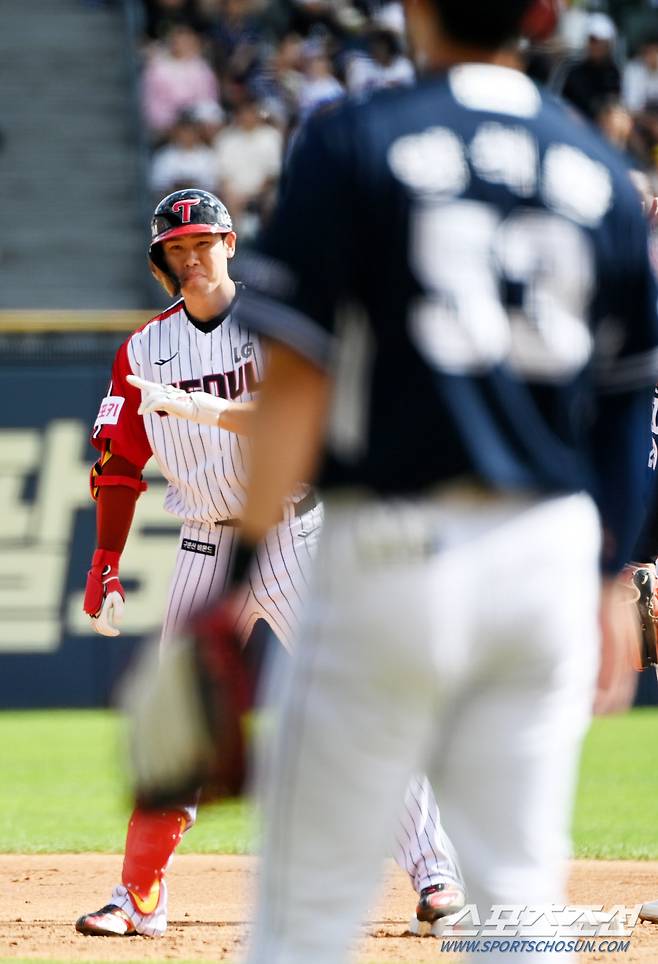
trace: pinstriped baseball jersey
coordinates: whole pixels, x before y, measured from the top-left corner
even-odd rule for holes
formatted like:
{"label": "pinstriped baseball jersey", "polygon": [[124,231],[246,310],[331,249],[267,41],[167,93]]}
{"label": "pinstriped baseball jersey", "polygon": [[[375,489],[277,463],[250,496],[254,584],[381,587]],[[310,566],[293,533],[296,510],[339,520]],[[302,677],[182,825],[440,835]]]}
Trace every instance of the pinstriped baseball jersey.
{"label": "pinstriped baseball jersey", "polygon": [[245,402],[251,400],[262,377],[264,361],[262,346],[257,336],[234,321],[233,309],[239,296],[239,288],[236,297],[224,314],[203,324],[188,316],[182,299],[134,332],[120,348],[115,359],[108,395],[103,399],[92,435],[92,443],[102,451],[109,442],[112,451],[142,468],[152,454],[168,484],[164,509],[189,523],[211,523],[240,516],[244,502],[246,440],[237,434],[155,413],[143,417],[137,413],[141,398],[140,392],[127,383],[126,376],[132,373],[148,380],[177,386],[189,392],[201,390],[226,398]]}

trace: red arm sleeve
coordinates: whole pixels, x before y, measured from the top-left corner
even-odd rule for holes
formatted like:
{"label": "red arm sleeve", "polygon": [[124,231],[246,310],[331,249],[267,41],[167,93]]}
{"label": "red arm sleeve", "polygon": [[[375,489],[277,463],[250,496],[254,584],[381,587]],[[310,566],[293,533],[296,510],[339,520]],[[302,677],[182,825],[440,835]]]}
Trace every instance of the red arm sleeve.
{"label": "red arm sleeve", "polygon": [[143,419],[138,413],[138,408],[141,401],[141,392],[126,382],[127,374],[140,374],[133,371],[130,362],[128,347],[130,338],[118,350],[112,369],[112,379],[106,396],[102,401],[91,435],[91,444],[102,452],[111,451],[113,455],[121,456],[127,460],[141,472],[152,453],[145,429]]}
{"label": "red arm sleeve", "polygon": [[[96,511],[97,549],[121,553],[125,545],[130,529],[139,492],[138,487],[119,483],[115,485],[106,485],[98,488]],[[103,464],[103,477],[123,479],[128,483],[133,478],[138,483],[142,475],[138,468],[120,456],[112,455]]]}

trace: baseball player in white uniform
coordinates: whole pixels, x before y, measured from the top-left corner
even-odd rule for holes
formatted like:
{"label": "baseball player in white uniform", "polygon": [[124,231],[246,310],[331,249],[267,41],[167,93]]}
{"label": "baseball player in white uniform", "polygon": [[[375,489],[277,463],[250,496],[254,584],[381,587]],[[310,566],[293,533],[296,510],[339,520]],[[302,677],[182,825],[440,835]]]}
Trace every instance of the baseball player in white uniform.
{"label": "baseball player in white uniform", "polygon": [[[91,439],[100,454],[91,474],[92,493],[97,502],[97,546],[88,575],[84,607],[98,633],[117,636],[126,598],[119,576],[120,557],[128,535],[137,498],[145,486],[140,473],[152,456],[168,482],[165,509],[181,519],[181,537],[163,624],[163,644],[225,587],[245,497],[245,456],[254,398],[264,369],[263,346],[253,332],[237,323],[233,313],[242,288],[229,277],[228,262],[234,255],[236,238],[228,211],[217,198],[206,192],[190,189],[169,194],[155,209],[149,255],[153,272],[171,295],[182,295],[167,309],[132,334],[117,352],[107,395],[102,401]],[[121,883],[114,888],[109,904],[77,919],[76,930],[95,936],[162,935],[167,927],[167,888],[163,875],[183,834],[195,822],[196,796],[157,812],[135,808],[128,827]],[[312,491],[301,485],[283,504],[279,521],[271,530],[256,558],[238,623],[245,641],[259,618],[263,618],[286,647],[295,635],[298,612],[321,526],[322,509]],[[420,895],[417,918],[430,923],[464,904],[463,884],[452,846],[441,828],[436,800],[427,779],[420,777],[410,782],[397,836],[397,858]]]}

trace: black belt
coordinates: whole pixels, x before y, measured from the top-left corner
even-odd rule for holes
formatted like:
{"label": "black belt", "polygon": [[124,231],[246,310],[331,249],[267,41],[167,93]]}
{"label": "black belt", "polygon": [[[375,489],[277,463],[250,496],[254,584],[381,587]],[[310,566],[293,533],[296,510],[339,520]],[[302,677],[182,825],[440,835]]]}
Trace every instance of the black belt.
{"label": "black belt", "polygon": [[[297,502],[293,503],[293,512],[295,517],[300,517],[315,508],[318,504],[318,500],[316,492],[311,489],[302,499]],[[241,520],[235,519],[216,520],[215,526],[238,527],[242,524]],[[283,521],[283,516],[277,521]]]}

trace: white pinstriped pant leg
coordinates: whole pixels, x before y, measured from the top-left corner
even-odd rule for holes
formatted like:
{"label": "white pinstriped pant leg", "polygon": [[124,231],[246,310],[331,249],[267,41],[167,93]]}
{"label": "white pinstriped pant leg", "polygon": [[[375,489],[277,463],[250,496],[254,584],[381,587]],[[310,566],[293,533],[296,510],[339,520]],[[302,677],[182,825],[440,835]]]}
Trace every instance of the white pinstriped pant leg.
{"label": "white pinstriped pant leg", "polygon": [[[240,633],[246,641],[258,619],[264,619],[284,646],[289,647],[296,633],[297,625],[322,524],[322,507],[318,506],[297,518],[288,503],[285,519],[271,530],[259,548],[249,579],[249,588],[238,622]],[[170,587],[169,598],[161,636],[162,645],[185,627],[191,615],[220,595],[225,586],[232,552],[239,529],[233,526],[184,524],[181,529],[181,539]],[[186,550],[182,547],[185,540],[214,546],[214,555]]]}
{"label": "white pinstriped pant leg", "polygon": [[401,868],[406,871],[416,892],[420,893],[424,888],[441,883],[448,882],[464,886],[457,853],[441,823],[439,808],[432,786],[426,776],[419,774],[412,777],[405,794],[404,806],[400,818],[395,840],[394,857]]}
{"label": "white pinstriped pant leg", "polygon": [[[296,633],[297,623],[322,525],[322,506],[317,506],[299,518],[295,516],[292,507],[288,503],[284,520],[270,531],[259,550],[250,578],[250,585],[239,622],[239,629],[246,642],[258,619],[264,619],[284,646],[289,647]],[[186,524],[181,527],[180,540],[161,637],[161,645],[166,646],[168,640],[183,629],[191,616],[221,594],[225,586],[238,529],[234,526]],[[182,547],[186,541],[213,546],[216,553],[191,551]],[[186,803],[179,807],[187,816],[189,829],[196,820],[197,806]]]}
{"label": "white pinstriped pant leg", "polygon": [[247,639],[257,620],[263,618],[286,649],[290,649],[297,635],[299,616],[307,595],[311,571],[322,527],[323,511],[321,504],[299,517],[295,516],[291,504],[287,503],[284,509],[285,515],[284,520],[271,529],[259,548],[250,572],[249,589],[238,622],[238,627],[243,638]]}
{"label": "white pinstriped pant leg", "polygon": [[[166,641],[183,629],[192,614],[202,608],[220,593],[225,584],[237,530],[229,526],[184,523],[181,529],[179,547],[171,581],[161,636],[161,645],[166,646]],[[215,551],[213,555],[182,549],[185,540],[213,546]]]}
{"label": "white pinstriped pant leg", "polygon": [[[232,527],[185,523],[181,528],[180,541],[170,588],[161,636],[161,646],[166,647],[167,641],[183,629],[191,616],[218,596],[226,582],[232,550],[235,542],[236,529]],[[186,833],[196,821],[198,807],[196,803],[184,801],[177,808],[184,812],[187,818]],[[182,548],[186,541],[213,546],[215,550],[214,555]]]}

